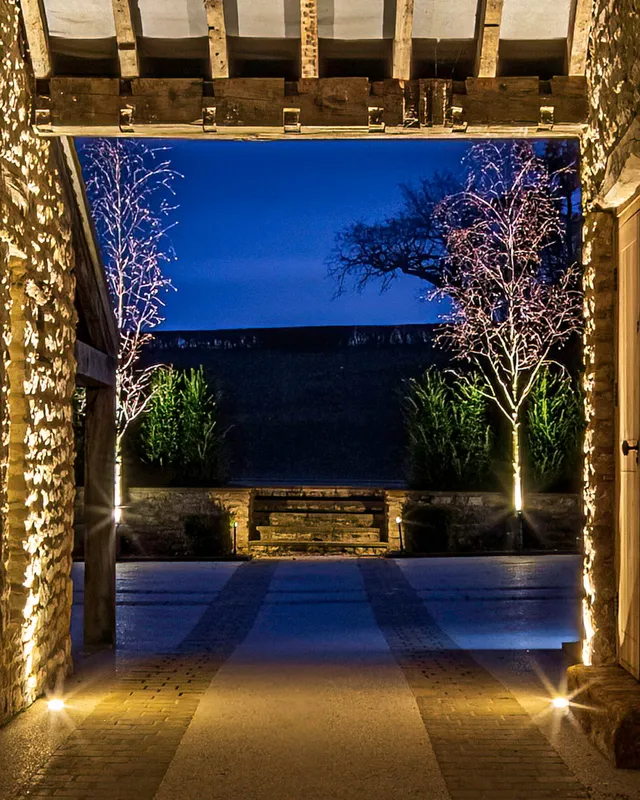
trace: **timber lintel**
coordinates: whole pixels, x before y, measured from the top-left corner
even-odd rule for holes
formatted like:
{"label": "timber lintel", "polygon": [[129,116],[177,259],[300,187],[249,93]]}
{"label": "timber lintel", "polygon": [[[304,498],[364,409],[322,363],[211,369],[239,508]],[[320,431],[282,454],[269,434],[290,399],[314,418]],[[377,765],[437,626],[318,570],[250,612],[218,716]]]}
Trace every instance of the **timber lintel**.
{"label": "timber lintel", "polygon": [[76,369],[76,380],[79,385],[96,387],[105,386],[115,386],[115,376],[116,362],[115,358],[77,339],[75,347]]}
{"label": "timber lintel", "polygon": [[[380,123],[374,131],[398,134],[457,135],[495,128],[499,136],[525,129],[533,136],[538,128],[554,135],[585,124],[587,107],[584,77],[557,77],[545,82],[537,78],[472,78],[462,81],[431,79],[404,81],[394,79],[372,82],[365,78],[309,78],[291,82],[276,78],[198,79],[136,79],[125,83],[109,78],[51,78],[48,95],[37,96],[33,124],[42,135],[99,135],[184,136],[280,136],[294,131],[290,126],[285,132],[286,116],[293,109],[299,113],[295,133],[328,136],[346,133],[360,136],[372,131],[370,109],[374,108]],[[553,108],[551,129],[547,110]]]}

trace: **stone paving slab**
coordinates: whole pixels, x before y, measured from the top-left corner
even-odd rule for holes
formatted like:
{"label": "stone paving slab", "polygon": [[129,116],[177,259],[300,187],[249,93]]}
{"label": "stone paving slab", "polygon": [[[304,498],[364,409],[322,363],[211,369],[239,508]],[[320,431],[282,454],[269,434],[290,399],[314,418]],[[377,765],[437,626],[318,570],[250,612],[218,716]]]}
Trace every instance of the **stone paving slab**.
{"label": "stone paving slab", "polygon": [[461,650],[436,624],[417,593],[393,561],[361,561],[359,564],[365,587],[377,621],[414,694],[452,800],[480,800],[484,798],[512,800],[578,800],[589,795],[527,713],[509,691],[466,652]]}
{"label": "stone paving slab", "polygon": [[73,798],[77,800],[152,800],[203,695],[220,667],[250,630],[267,591],[276,564],[245,564],[236,570],[194,628],[181,643],[177,653],[153,656],[127,663],[118,677],[115,686],[34,776],[32,788],[24,794],[24,798]]}

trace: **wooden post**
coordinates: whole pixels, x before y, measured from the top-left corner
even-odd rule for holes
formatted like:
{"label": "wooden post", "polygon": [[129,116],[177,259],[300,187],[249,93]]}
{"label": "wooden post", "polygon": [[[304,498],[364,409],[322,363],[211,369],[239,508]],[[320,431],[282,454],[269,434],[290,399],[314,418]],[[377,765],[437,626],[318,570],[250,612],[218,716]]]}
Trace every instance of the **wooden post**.
{"label": "wooden post", "polygon": [[300,76],[302,79],[319,78],[319,54],[318,31],[318,15],[317,0],[300,0],[301,48],[301,69]]}
{"label": "wooden post", "polygon": [[393,55],[392,78],[399,80],[410,80],[411,74],[412,42],[412,36],[414,5],[414,0],[397,0],[396,5],[395,33],[393,44]]}
{"label": "wooden post", "polygon": [[589,37],[593,13],[593,0],[572,0],[571,13],[567,41],[567,75],[572,76],[585,76]]}
{"label": "wooden post", "polygon": [[112,0],[113,11],[120,67],[120,76],[124,79],[136,79],[140,75],[136,33],[134,25],[131,4],[130,0]]}
{"label": "wooden post", "polygon": [[209,77],[213,79],[229,78],[229,63],[223,0],[204,0],[207,19],[209,46]]}
{"label": "wooden post", "polygon": [[475,76],[485,78],[493,78],[497,77],[498,61],[498,56],[503,5],[504,0],[479,0],[476,28],[476,38],[477,44]]}
{"label": "wooden post", "polygon": [[22,13],[32,67],[36,79],[45,79],[50,77],[52,73],[52,62],[49,44],[48,26],[42,0],[22,0],[21,5]]}
{"label": "wooden post", "polygon": [[115,389],[112,385],[98,388],[87,387],[85,435],[85,548],[84,647],[114,646],[116,638],[115,621],[115,563],[116,543],[114,513],[114,474],[116,431],[115,424]]}

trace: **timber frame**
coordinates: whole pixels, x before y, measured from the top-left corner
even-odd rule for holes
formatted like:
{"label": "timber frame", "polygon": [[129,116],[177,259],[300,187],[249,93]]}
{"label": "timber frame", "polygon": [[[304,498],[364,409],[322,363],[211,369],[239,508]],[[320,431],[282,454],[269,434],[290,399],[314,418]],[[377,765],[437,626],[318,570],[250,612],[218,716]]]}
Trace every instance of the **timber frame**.
{"label": "timber frame", "polygon": [[87,649],[115,646],[115,575],[116,533],[114,517],[114,475],[116,432],[116,371],[119,337],[106,279],[75,147],[71,140],[63,137],[56,145],[61,177],[69,200],[75,252],[76,298],[78,325],[75,349],[76,371],[76,385],[85,387],[86,395],[84,470],[84,560],[85,564],[84,645]]}
{"label": "timber frame", "polygon": [[464,81],[438,79],[370,81],[366,78],[309,78],[291,82],[274,78],[169,79],[55,78],[39,82],[33,121],[36,129],[41,135],[86,136],[125,136],[208,138],[279,138],[287,134],[311,137],[344,136],[424,136],[428,137],[523,136],[565,137],[579,135],[586,118],[586,86],[584,76],[560,76],[547,81],[535,77],[497,78],[470,78]]}

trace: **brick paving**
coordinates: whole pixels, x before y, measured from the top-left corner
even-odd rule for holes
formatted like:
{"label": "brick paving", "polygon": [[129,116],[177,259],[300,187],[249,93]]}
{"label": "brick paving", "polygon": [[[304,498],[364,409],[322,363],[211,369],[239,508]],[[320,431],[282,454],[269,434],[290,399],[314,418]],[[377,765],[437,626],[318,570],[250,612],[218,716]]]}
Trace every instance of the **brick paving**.
{"label": "brick paving", "polygon": [[[359,560],[358,565],[368,600],[379,626],[412,691],[452,800],[539,800],[588,798],[588,793],[511,693],[439,628],[419,596],[393,561]],[[122,661],[114,687],[35,775],[30,789],[21,797],[124,800],[153,800],[198,706],[216,673],[250,632],[267,595],[277,563],[261,561],[239,566],[175,652]],[[424,798],[429,798],[429,786],[424,786]]]}
{"label": "brick paving", "polygon": [[24,798],[72,798],[76,800],[107,798],[111,800],[152,800],[203,695],[217,671],[250,631],[266,595],[275,567],[275,563],[260,562],[239,566],[174,654],[153,656],[124,664],[115,687],[57,750],[34,777],[31,790],[24,794]]}
{"label": "brick paving", "polygon": [[513,695],[472,658],[468,652],[460,650],[435,622],[417,593],[393,561],[359,561],[366,591],[377,621],[397,662],[402,669],[415,698],[452,800],[550,800],[554,798],[576,800],[590,796]]}

